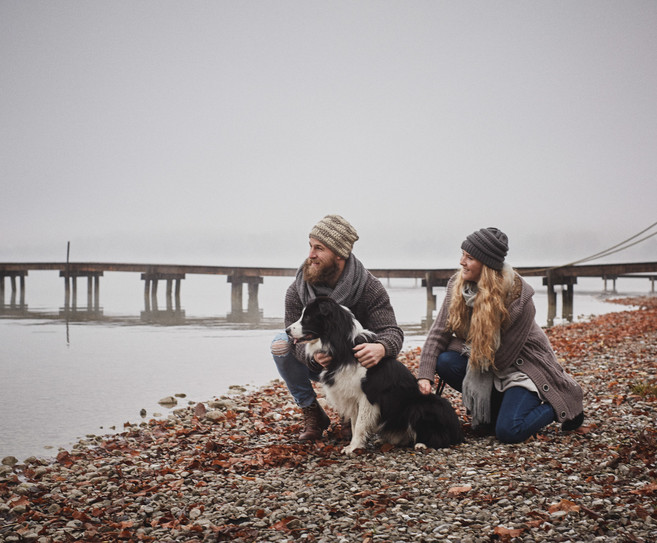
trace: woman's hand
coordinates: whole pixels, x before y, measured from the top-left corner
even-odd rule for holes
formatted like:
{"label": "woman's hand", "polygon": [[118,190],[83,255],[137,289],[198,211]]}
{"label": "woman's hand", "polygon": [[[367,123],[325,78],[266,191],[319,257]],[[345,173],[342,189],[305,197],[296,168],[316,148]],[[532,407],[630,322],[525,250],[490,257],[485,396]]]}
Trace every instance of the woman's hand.
{"label": "woman's hand", "polygon": [[380,343],[364,343],[353,348],[355,358],[363,367],[368,368],[376,366],[385,355],[385,347]]}
{"label": "woman's hand", "polygon": [[426,395],[431,393],[432,388],[432,384],[430,380],[426,379],[419,379],[418,382],[418,387],[421,393]]}

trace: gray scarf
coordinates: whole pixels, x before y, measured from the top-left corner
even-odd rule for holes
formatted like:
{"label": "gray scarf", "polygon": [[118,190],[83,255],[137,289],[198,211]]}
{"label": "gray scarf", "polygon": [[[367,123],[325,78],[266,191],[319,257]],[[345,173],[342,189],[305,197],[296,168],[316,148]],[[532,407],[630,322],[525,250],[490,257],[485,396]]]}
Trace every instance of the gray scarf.
{"label": "gray scarf", "polygon": [[[466,375],[462,385],[462,400],[464,405],[472,417],[472,428],[491,422],[491,396],[494,376],[492,370],[484,371],[479,371],[474,369],[468,363]],[[473,307],[478,290],[477,285],[470,283],[466,283],[463,288],[462,294],[468,307]],[[469,354],[469,346],[466,344],[466,354]]]}
{"label": "gray scarf", "polygon": [[478,293],[478,287],[476,283],[466,282],[463,286],[462,290],[462,294],[466,304],[466,306],[473,308],[474,306],[475,299]]}
{"label": "gray scarf", "polygon": [[298,269],[295,282],[296,288],[301,301],[305,305],[318,296],[329,296],[340,304],[352,308],[360,298],[363,292],[369,273],[360,261],[353,254],[347,259],[343,272],[334,289],[326,286],[310,286],[303,278],[303,265]]}
{"label": "gray scarf", "polygon": [[472,419],[472,427],[474,428],[491,422],[491,398],[494,374],[491,370],[485,371],[479,371],[474,369],[468,364],[466,375],[462,384],[462,400],[463,404],[471,415]]}

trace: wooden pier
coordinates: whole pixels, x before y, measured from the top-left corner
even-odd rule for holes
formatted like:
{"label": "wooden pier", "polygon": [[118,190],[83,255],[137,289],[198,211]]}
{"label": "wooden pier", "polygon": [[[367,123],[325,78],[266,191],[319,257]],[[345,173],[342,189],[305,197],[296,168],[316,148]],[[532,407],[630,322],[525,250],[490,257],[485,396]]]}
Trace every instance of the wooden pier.
{"label": "wooden pier", "polygon": [[[231,311],[227,316],[228,322],[257,322],[260,317],[258,298],[258,289],[266,277],[296,276],[297,268],[204,266],[188,265],[108,263],[75,262],[51,263],[0,263],[0,307],[5,308],[5,277],[9,280],[11,291],[9,307],[25,307],[25,284],[29,271],[57,271],[64,280],[65,293],[64,311],[76,311],[80,309],[77,304],[78,278],[87,278],[87,312],[99,311],[100,305],[100,279],[107,272],[126,272],[139,273],[144,283],[144,298],[145,314],[155,315],[160,311],[158,303],[158,286],[161,281],[166,282],[166,313],[185,316],[181,308],[181,281],[192,275],[214,275],[225,276],[231,285]],[[606,291],[607,281],[612,281],[615,292],[615,281],[619,278],[649,279],[651,286],[650,293],[655,294],[655,280],[657,276],[657,262],[551,267],[517,267],[517,272],[526,277],[542,277],[548,293],[548,325],[552,324],[556,316],[557,294],[555,287],[562,286],[562,318],[572,321],[573,313],[574,288],[579,277],[599,277],[603,279]],[[426,327],[431,324],[436,306],[435,287],[445,287],[456,269],[370,269],[372,273],[381,279],[408,278],[420,280],[426,291]],[[247,285],[248,298],[246,312],[243,305],[244,285]]]}

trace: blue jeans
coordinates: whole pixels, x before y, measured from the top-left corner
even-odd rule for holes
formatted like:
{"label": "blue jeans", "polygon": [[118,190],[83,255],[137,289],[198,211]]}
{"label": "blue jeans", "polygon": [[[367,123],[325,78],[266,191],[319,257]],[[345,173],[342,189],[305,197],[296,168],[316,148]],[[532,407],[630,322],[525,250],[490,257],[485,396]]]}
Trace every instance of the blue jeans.
{"label": "blue jeans", "polygon": [[286,333],[283,332],[276,335],[271,344],[271,352],[279,374],[283,380],[298,406],[302,407],[306,407],[310,405],[315,401],[316,397],[311,381],[319,381],[319,373],[312,371],[295,357],[291,342]]}
{"label": "blue jeans", "polygon": [[[497,438],[504,443],[521,443],[555,420],[555,414],[551,405],[542,401],[537,393],[521,387],[511,387],[502,394],[495,424],[495,433]],[[468,358],[454,351],[447,351],[438,356],[436,367],[436,372],[445,382],[457,391],[461,392],[463,380],[466,374]]]}

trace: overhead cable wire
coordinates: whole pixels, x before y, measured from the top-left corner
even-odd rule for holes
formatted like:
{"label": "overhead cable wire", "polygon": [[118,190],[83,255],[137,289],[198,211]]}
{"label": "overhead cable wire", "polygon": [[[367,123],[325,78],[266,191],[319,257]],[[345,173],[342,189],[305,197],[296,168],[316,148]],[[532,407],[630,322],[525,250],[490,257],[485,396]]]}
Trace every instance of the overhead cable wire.
{"label": "overhead cable wire", "polygon": [[563,266],[569,266],[579,264],[607,256],[626,249],[644,241],[656,235],[657,235],[657,231],[633,243],[626,245],[629,242],[648,231],[657,225],[657,221],[643,230],[623,241],[609,248],[592,255],[565,265]]}
{"label": "overhead cable wire", "polygon": [[623,241],[604,250],[579,260],[562,265],[539,269],[531,270],[534,271],[548,271],[584,263],[616,253],[638,244],[657,235],[657,231],[654,232],[632,243],[628,244],[631,241],[657,226],[657,222],[655,222],[644,229]]}

